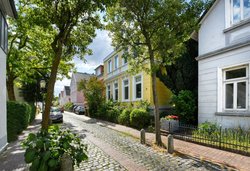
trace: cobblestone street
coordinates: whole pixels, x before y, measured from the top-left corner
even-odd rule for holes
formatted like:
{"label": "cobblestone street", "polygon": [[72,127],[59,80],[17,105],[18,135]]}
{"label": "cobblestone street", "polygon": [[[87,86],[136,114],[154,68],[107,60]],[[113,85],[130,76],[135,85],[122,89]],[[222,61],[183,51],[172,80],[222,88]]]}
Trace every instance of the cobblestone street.
{"label": "cobblestone street", "polygon": [[[153,148],[140,144],[138,139],[132,137],[113,130],[106,127],[105,124],[97,123],[95,119],[90,119],[86,120],[81,116],[66,112],[64,115],[64,126],[69,127],[80,134],[85,137],[85,141],[89,147],[89,159],[81,164],[80,168],[75,168],[78,170],[152,170],[156,171],[175,170],[221,170],[219,166],[208,163],[201,162],[193,159],[183,157],[175,156],[155,151]],[[125,163],[124,160],[128,160]]]}

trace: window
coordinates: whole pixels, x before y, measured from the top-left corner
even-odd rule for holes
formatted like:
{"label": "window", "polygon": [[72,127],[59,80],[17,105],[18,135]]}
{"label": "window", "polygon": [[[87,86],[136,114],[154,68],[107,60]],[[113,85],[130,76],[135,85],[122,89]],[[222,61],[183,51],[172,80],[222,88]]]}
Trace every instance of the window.
{"label": "window", "polygon": [[250,18],[250,0],[231,0],[232,4],[231,2],[232,16],[232,24],[238,23],[240,21],[245,19]]}
{"label": "window", "polygon": [[129,100],[129,80],[127,79],[125,80],[123,80],[123,100]]}
{"label": "window", "polygon": [[128,48],[125,48],[124,52],[122,56],[123,61],[123,65],[127,64],[128,61],[127,60],[128,56],[127,58],[128,52]]}
{"label": "window", "polygon": [[113,95],[114,95],[113,99],[116,101],[118,101],[118,83],[116,83],[118,82],[114,83],[114,91]]}
{"label": "window", "polygon": [[6,21],[4,17],[0,11],[0,46],[3,50],[3,51],[7,53],[8,45],[8,29],[7,31],[8,27]]}
{"label": "window", "polygon": [[225,96],[224,105],[226,110],[246,110],[247,108],[247,97],[248,73],[248,68],[245,66],[236,68],[232,69],[229,69],[224,71],[224,88]]}
{"label": "window", "polygon": [[119,55],[115,56],[115,66],[114,64],[115,69],[117,69],[119,65],[119,60],[118,56]]}
{"label": "window", "polygon": [[110,100],[111,98],[111,88],[109,84],[107,87],[107,99]]}
{"label": "window", "polygon": [[135,85],[135,99],[141,99],[142,97],[142,77],[140,76],[136,76],[138,77],[134,77]]}
{"label": "window", "polygon": [[109,61],[108,62],[108,73],[112,72],[112,60],[111,60]]}

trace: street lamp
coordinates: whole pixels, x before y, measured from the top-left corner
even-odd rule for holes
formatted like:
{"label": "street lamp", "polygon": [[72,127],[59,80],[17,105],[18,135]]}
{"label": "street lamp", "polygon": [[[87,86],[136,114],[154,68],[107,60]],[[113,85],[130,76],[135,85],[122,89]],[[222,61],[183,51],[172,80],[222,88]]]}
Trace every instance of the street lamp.
{"label": "street lamp", "polygon": [[[43,79],[41,79],[40,82],[40,87],[41,93],[45,93],[46,87],[46,81]],[[42,94],[42,118],[44,118],[44,98]]]}

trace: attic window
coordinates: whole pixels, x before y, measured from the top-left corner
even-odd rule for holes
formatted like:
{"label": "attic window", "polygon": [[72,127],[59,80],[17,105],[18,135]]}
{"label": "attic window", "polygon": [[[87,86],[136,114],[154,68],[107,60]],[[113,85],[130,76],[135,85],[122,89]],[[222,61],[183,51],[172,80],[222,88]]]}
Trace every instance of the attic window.
{"label": "attic window", "polygon": [[250,18],[250,0],[231,0],[232,17],[232,24],[234,24],[240,22],[242,20],[244,20]]}

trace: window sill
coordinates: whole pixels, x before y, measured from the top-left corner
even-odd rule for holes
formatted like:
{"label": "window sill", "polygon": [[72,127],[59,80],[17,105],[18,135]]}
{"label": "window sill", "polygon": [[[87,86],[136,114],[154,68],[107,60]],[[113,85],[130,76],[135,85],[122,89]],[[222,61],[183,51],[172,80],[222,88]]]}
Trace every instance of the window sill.
{"label": "window sill", "polygon": [[225,116],[240,117],[250,117],[250,111],[236,111],[234,112],[230,111],[226,111],[224,112],[216,112],[215,115],[218,116]]}
{"label": "window sill", "polygon": [[223,32],[226,33],[236,29],[245,25],[246,25],[250,23],[250,18],[243,20],[235,24],[234,24],[228,28],[224,29]]}

